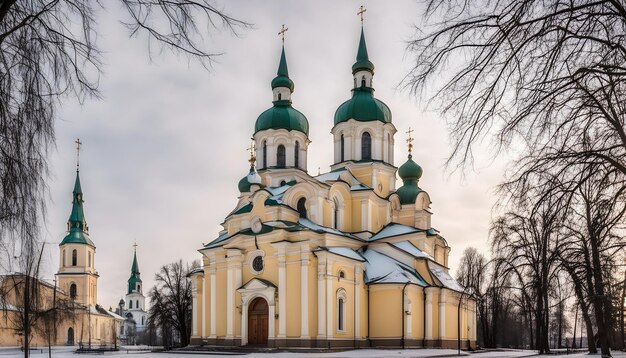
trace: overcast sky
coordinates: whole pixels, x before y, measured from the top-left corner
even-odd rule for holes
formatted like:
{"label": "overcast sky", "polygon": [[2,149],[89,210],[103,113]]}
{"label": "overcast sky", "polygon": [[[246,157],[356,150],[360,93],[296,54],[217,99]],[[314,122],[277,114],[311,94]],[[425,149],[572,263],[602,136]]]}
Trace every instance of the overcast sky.
{"label": "overcast sky", "polygon": [[[435,112],[427,112],[423,104],[397,86],[410,67],[411,56],[405,52],[406,42],[414,33],[413,26],[420,24],[420,3],[410,0],[387,2],[361,1],[250,1],[221,2],[232,16],[253,23],[255,27],[235,37],[227,33],[215,33],[207,38],[207,45],[215,52],[223,53],[209,72],[184,57],[154,50],[151,59],[145,38],[128,39],[128,32],[119,22],[124,14],[114,6],[98,13],[100,44],[105,56],[105,72],[100,81],[103,98],[84,103],[64,102],[56,122],[57,148],[51,154],[50,202],[45,235],[46,241],[58,244],[63,237],[71,207],[71,194],[75,172],[75,139],[79,136],[83,144],[81,154],[81,179],[91,237],[97,247],[95,265],[99,273],[98,302],[105,307],[113,306],[125,293],[132,261],[133,243],[137,241],[139,265],[145,288],[152,287],[155,273],[161,265],[180,259],[190,261],[200,258],[199,248],[216,237],[225,216],[237,202],[237,181],[248,172],[247,150],[257,115],[271,106],[272,95],[270,83],[276,72],[281,44],[277,33],[283,23],[289,28],[285,43],[290,77],[295,83],[293,106],[305,114],[310,122],[309,173],[327,172],[332,161],[332,138],[330,133],[336,108],[349,97],[352,80],[351,67],[355,59],[359,33],[358,6],[366,5],[365,30],[370,59],[375,65],[375,96],[390,106],[396,128],[395,165],[400,166],[406,159],[405,131],[411,126],[415,129],[414,159],[425,169],[419,186],[430,193],[434,215],[432,222],[452,247],[450,265],[455,269],[462,251],[470,245],[486,251],[491,208],[495,200],[493,188],[501,178],[502,166],[481,153],[477,168],[463,176],[445,170],[444,163],[450,147],[445,125]],[[48,245],[46,275],[50,279],[58,267],[58,245]]]}

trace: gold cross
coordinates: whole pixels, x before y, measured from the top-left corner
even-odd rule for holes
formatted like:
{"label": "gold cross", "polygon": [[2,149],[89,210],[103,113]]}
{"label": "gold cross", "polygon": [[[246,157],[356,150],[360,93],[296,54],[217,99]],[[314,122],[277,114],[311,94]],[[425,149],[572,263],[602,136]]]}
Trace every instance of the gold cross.
{"label": "gold cross", "polygon": [[408,139],[406,140],[408,144],[408,150],[410,156],[412,151],[413,146],[412,142],[415,140],[412,137],[412,133],[415,131],[409,127],[409,129],[406,133],[408,134]]}
{"label": "gold cross", "polygon": [[281,29],[278,34],[280,36],[281,36],[282,42],[284,45],[285,33],[287,30],[288,32],[288,28],[286,28],[284,24],[283,24]]}
{"label": "gold cross", "polygon": [[250,146],[246,149],[250,152],[250,157],[249,161],[252,166],[256,160],[256,158],[254,154],[256,148],[254,142],[251,142]]}
{"label": "gold cross", "polygon": [[79,169],[79,158],[80,148],[82,144],[82,143],[78,137],[77,140],[75,142],[77,145],[76,149],[77,151],[77,172]]}
{"label": "gold cross", "polygon": [[361,23],[363,24],[364,17],[363,14],[368,10],[363,6],[361,5],[358,12],[357,11],[357,15],[360,15]]}
{"label": "gold cross", "polygon": [[136,244],[136,240],[133,245],[133,246],[136,253],[136,247],[139,245]]}

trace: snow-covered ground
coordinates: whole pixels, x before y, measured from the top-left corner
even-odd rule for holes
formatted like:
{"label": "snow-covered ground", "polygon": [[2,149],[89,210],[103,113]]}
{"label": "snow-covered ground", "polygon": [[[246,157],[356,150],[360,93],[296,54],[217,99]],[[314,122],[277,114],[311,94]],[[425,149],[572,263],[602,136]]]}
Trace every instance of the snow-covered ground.
{"label": "snow-covered ground", "polygon": [[[213,352],[199,353],[195,352],[161,353],[155,353],[144,350],[139,350],[135,347],[124,348],[120,351],[96,355],[92,354],[74,354],[75,348],[69,347],[53,347],[52,357],[59,358],[111,357],[118,358],[133,356],[137,358],[195,358],[226,357],[240,355],[252,358],[293,358],[297,357],[312,358],[376,358],[399,357],[452,357],[456,355],[457,350],[439,349],[426,349],[388,350],[366,349],[325,353],[282,352],[260,353],[219,353]],[[538,357],[534,351],[509,350],[505,351],[478,353],[470,354],[462,352],[464,356],[475,358],[516,357]],[[19,348],[0,348],[0,357],[18,357],[23,356]],[[44,358],[49,356],[47,350],[31,350],[31,358]],[[569,357],[573,358],[592,357],[584,353],[564,355],[558,357]],[[626,358],[626,352],[613,352],[613,357]]]}

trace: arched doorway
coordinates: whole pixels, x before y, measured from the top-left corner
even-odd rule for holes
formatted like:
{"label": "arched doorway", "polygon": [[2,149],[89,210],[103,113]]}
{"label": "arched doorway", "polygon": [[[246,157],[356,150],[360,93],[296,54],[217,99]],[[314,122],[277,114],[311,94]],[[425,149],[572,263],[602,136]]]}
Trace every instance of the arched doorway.
{"label": "arched doorway", "polygon": [[268,340],[268,304],[266,300],[260,297],[256,298],[250,303],[248,311],[248,345],[266,345]]}
{"label": "arched doorway", "polygon": [[67,333],[67,345],[74,345],[74,331],[72,327],[69,327]]}

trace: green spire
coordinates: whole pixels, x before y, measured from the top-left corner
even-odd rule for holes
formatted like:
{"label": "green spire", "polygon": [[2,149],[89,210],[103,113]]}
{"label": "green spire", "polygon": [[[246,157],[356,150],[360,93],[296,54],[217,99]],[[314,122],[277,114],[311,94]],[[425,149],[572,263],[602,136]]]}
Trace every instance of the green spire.
{"label": "green spire", "polygon": [[84,216],[83,204],[82,195],[83,195],[80,183],[79,173],[77,170],[76,176],[75,183],[73,191],[73,195],[72,210],[68,222],[70,230],[76,228],[80,229],[82,231],[86,231],[86,224]]}
{"label": "green spire", "polygon": [[133,292],[137,292],[142,293],[140,284],[142,283],[138,266],[136,251],[136,243],[135,248],[133,261],[131,269],[131,275],[128,281],[128,294]]}
{"label": "green spire", "polygon": [[271,82],[272,89],[279,87],[284,87],[289,88],[292,93],[294,89],[294,83],[289,77],[284,45],[283,44],[277,75]]}
{"label": "green spire", "polygon": [[367,50],[363,27],[361,27],[361,33],[359,45],[356,58],[356,61],[352,67],[353,75],[360,70],[367,70],[373,73],[374,69],[374,65],[369,59],[368,55]]}

